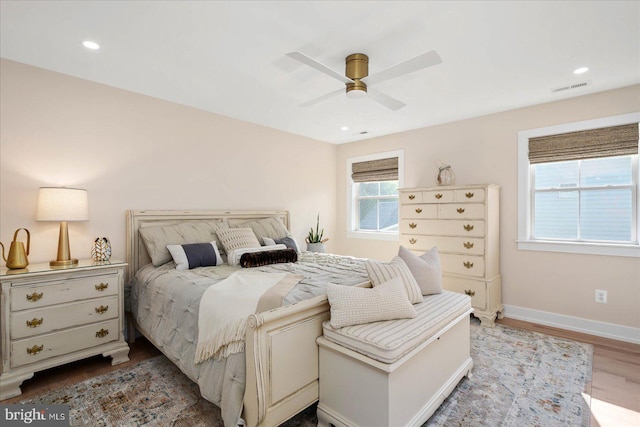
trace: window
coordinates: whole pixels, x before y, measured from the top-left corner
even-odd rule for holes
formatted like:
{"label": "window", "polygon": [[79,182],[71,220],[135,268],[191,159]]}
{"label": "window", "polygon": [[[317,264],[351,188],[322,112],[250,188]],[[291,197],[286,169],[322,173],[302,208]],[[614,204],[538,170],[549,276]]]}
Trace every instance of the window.
{"label": "window", "polygon": [[402,151],[390,152],[348,159],[347,163],[348,185],[348,217],[347,231],[348,237],[381,239],[382,240],[398,240],[398,190],[402,180],[403,160]]}
{"label": "window", "polygon": [[639,233],[639,217],[638,125],[639,113],[521,132],[519,136],[519,216],[518,249],[628,256],[640,256]]}

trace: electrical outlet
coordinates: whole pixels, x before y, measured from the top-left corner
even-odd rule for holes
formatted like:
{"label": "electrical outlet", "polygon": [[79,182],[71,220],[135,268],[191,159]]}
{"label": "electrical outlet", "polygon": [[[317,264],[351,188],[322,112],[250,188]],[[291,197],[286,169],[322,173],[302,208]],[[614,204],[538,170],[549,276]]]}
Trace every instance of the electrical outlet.
{"label": "electrical outlet", "polygon": [[595,290],[595,301],[599,303],[607,303],[607,291],[605,290]]}

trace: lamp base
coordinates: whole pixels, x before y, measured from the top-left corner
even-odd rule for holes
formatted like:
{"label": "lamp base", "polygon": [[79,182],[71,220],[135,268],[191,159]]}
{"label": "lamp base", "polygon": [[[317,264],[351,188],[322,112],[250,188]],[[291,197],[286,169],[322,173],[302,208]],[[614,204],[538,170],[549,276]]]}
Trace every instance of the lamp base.
{"label": "lamp base", "polygon": [[70,267],[78,264],[78,259],[70,259],[66,260],[54,260],[50,261],[50,266],[53,267]]}

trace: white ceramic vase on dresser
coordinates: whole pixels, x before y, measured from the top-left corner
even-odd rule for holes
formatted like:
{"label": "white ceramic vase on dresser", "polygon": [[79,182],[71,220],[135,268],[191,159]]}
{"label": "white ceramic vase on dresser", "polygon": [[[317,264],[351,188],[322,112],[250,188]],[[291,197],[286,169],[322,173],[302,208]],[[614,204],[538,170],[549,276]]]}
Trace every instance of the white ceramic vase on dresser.
{"label": "white ceramic vase on dresser", "polygon": [[438,247],[443,274],[443,287],[448,290],[463,293],[471,296],[474,309],[474,316],[478,317],[484,326],[494,326],[496,317],[502,318],[504,309],[501,297],[501,281],[499,261],[499,197],[500,187],[496,185],[466,185],[400,189],[400,244],[418,254],[422,253],[434,247]]}

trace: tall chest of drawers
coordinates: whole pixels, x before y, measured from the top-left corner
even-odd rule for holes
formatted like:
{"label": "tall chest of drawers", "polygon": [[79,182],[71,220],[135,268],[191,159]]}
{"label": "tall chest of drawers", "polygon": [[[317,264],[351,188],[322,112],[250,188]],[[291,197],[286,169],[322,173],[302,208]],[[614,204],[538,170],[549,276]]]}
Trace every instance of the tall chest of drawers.
{"label": "tall chest of drawers", "polygon": [[33,377],[34,373],[48,368],[95,355],[112,356],[112,365],[128,361],[129,348],[124,339],[123,298],[124,270],[126,263],[115,261],[108,263],[95,263],[91,260],[81,260],[76,268],[54,269],[47,264],[34,264],[20,270],[8,270],[3,268],[0,272],[0,305],[2,309],[0,316],[1,349],[0,386],[0,400],[21,394],[20,386],[24,380]]}
{"label": "tall chest of drawers", "polygon": [[475,316],[481,320],[482,325],[494,326],[496,317],[502,318],[504,308],[501,299],[501,280],[499,262],[499,197],[500,187],[496,185],[471,185],[467,186],[454,186],[400,189],[400,244],[418,254],[422,253],[434,247],[438,247],[443,275],[443,287],[448,290],[467,294],[471,297]]}

